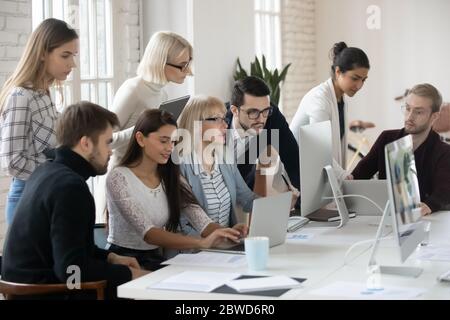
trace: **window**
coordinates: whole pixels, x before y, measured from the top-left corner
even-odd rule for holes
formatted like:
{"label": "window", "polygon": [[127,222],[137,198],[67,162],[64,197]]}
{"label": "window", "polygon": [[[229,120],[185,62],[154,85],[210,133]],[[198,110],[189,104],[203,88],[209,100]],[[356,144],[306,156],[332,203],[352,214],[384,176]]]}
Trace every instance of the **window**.
{"label": "window", "polygon": [[281,68],[282,64],[281,53],[281,45],[280,14],[281,0],[255,0],[255,41],[256,39],[255,47],[257,56],[265,55],[268,68]]}
{"label": "window", "polygon": [[44,19],[51,17],[64,20],[77,30],[80,38],[80,52],[77,63],[78,68],[75,68],[70,76],[64,83],[64,102],[56,96],[55,102],[59,109],[73,102],[87,100],[105,107],[111,106],[114,91],[113,84],[114,75],[113,64],[112,13],[112,0],[33,0],[33,30]]}

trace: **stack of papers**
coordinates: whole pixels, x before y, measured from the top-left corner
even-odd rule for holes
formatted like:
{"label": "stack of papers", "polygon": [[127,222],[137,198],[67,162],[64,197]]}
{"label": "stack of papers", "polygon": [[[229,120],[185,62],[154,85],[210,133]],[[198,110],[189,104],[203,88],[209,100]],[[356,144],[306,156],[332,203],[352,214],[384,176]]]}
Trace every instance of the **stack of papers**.
{"label": "stack of papers", "polygon": [[269,277],[261,277],[246,279],[241,279],[230,281],[226,285],[241,293],[244,292],[260,291],[282,289],[288,289],[300,287],[301,283],[289,277],[285,276],[271,276]]}
{"label": "stack of papers", "polygon": [[183,265],[185,266],[206,267],[238,268],[246,266],[246,256],[239,254],[219,253],[203,251],[195,254],[179,254],[173,258],[165,261],[161,264]]}
{"label": "stack of papers", "polygon": [[186,291],[205,292],[209,292],[240,276],[240,274],[234,273],[206,272],[186,271],[146,287],[149,289],[156,289],[175,290]]}

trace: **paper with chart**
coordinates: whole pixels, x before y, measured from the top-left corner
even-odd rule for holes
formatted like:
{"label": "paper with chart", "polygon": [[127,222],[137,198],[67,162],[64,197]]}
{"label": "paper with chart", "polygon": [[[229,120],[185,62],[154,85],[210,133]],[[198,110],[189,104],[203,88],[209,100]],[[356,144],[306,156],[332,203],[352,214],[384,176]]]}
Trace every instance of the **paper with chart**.
{"label": "paper with chart", "polygon": [[173,258],[165,261],[161,264],[180,265],[189,266],[210,267],[237,268],[246,266],[246,256],[241,254],[218,253],[214,252],[205,252],[203,251],[198,253],[192,254],[179,254]]}
{"label": "paper with chart", "polygon": [[267,277],[259,277],[247,279],[237,279],[231,281],[225,284],[239,292],[244,292],[259,291],[281,289],[288,289],[300,287],[301,283],[289,277],[285,276],[271,276]]}
{"label": "paper with chart", "polygon": [[177,290],[184,291],[205,292],[209,292],[240,276],[240,274],[236,273],[209,272],[193,271],[186,271],[153,284],[147,287],[147,289],[154,289]]}
{"label": "paper with chart", "polygon": [[421,246],[417,253],[417,255],[418,259],[422,260],[439,261],[450,261],[450,245],[428,245],[426,246]]}
{"label": "paper with chart", "polygon": [[388,286],[383,286],[381,285],[377,287],[368,288],[367,283],[363,283],[340,281],[338,281],[331,284],[315,290],[311,291],[311,294],[321,296],[337,298],[363,299],[372,300],[399,300],[412,299],[417,297],[426,291],[425,289],[408,287]]}

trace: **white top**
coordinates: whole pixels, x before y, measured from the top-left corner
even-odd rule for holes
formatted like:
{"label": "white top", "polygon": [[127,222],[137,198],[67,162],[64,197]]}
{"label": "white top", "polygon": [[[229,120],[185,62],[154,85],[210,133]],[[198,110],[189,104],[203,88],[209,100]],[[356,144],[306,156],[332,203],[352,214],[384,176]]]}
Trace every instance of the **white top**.
{"label": "white top", "polygon": [[[158,246],[149,244],[143,240],[146,234],[151,228],[164,228],[169,218],[169,210],[167,196],[161,183],[155,190],[148,187],[128,168],[124,167],[116,167],[108,174],[106,182],[107,200],[107,205],[109,213],[109,229],[108,242],[120,246],[131,249],[142,250],[151,250],[159,247]],[[198,205],[190,205],[187,209],[183,211],[189,221],[199,233],[202,233],[205,227],[213,222]]]}
{"label": "white top", "polygon": [[126,151],[127,146],[132,134],[133,128],[142,112],[147,109],[158,108],[160,104],[168,99],[167,94],[162,88],[165,86],[145,81],[139,76],[125,81],[115,94],[113,105],[111,109],[112,112],[116,113],[120,123],[120,131],[114,133],[112,147],[114,149],[112,162],[116,163],[122,158]]}
{"label": "white top", "polygon": [[[324,121],[331,120],[332,129],[333,157],[338,164],[345,169],[345,158],[347,143],[347,125],[345,127],[345,133],[341,142],[340,135],[340,131],[338,106],[332,79],[330,78],[325,82],[320,84],[312,89],[304,96],[290,125],[291,130],[300,147],[302,143],[298,141],[299,131],[301,126]],[[348,105],[347,100],[344,98],[344,111],[345,123],[347,124]]]}

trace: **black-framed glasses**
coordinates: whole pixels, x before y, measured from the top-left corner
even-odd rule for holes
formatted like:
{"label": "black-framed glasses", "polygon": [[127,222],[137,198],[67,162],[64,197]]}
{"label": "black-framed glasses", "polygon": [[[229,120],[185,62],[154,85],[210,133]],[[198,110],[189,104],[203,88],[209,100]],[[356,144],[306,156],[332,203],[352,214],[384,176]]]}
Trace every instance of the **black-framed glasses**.
{"label": "black-framed glasses", "polygon": [[189,68],[192,61],[192,59],[191,57],[187,63],[183,65],[179,65],[167,62],[166,61],[166,65],[168,65],[175,68],[179,69],[181,72],[185,72],[188,71]]}
{"label": "black-framed glasses", "polygon": [[227,121],[225,117],[208,117],[210,118],[205,118],[204,121],[206,121],[213,122],[218,124],[227,123]]}
{"label": "black-framed glasses", "polygon": [[254,108],[248,109],[247,110],[241,109],[243,112],[247,113],[248,118],[252,120],[254,120],[258,119],[261,114],[262,114],[264,118],[266,118],[271,115],[273,111],[273,107],[270,106],[270,107],[260,110]]}

